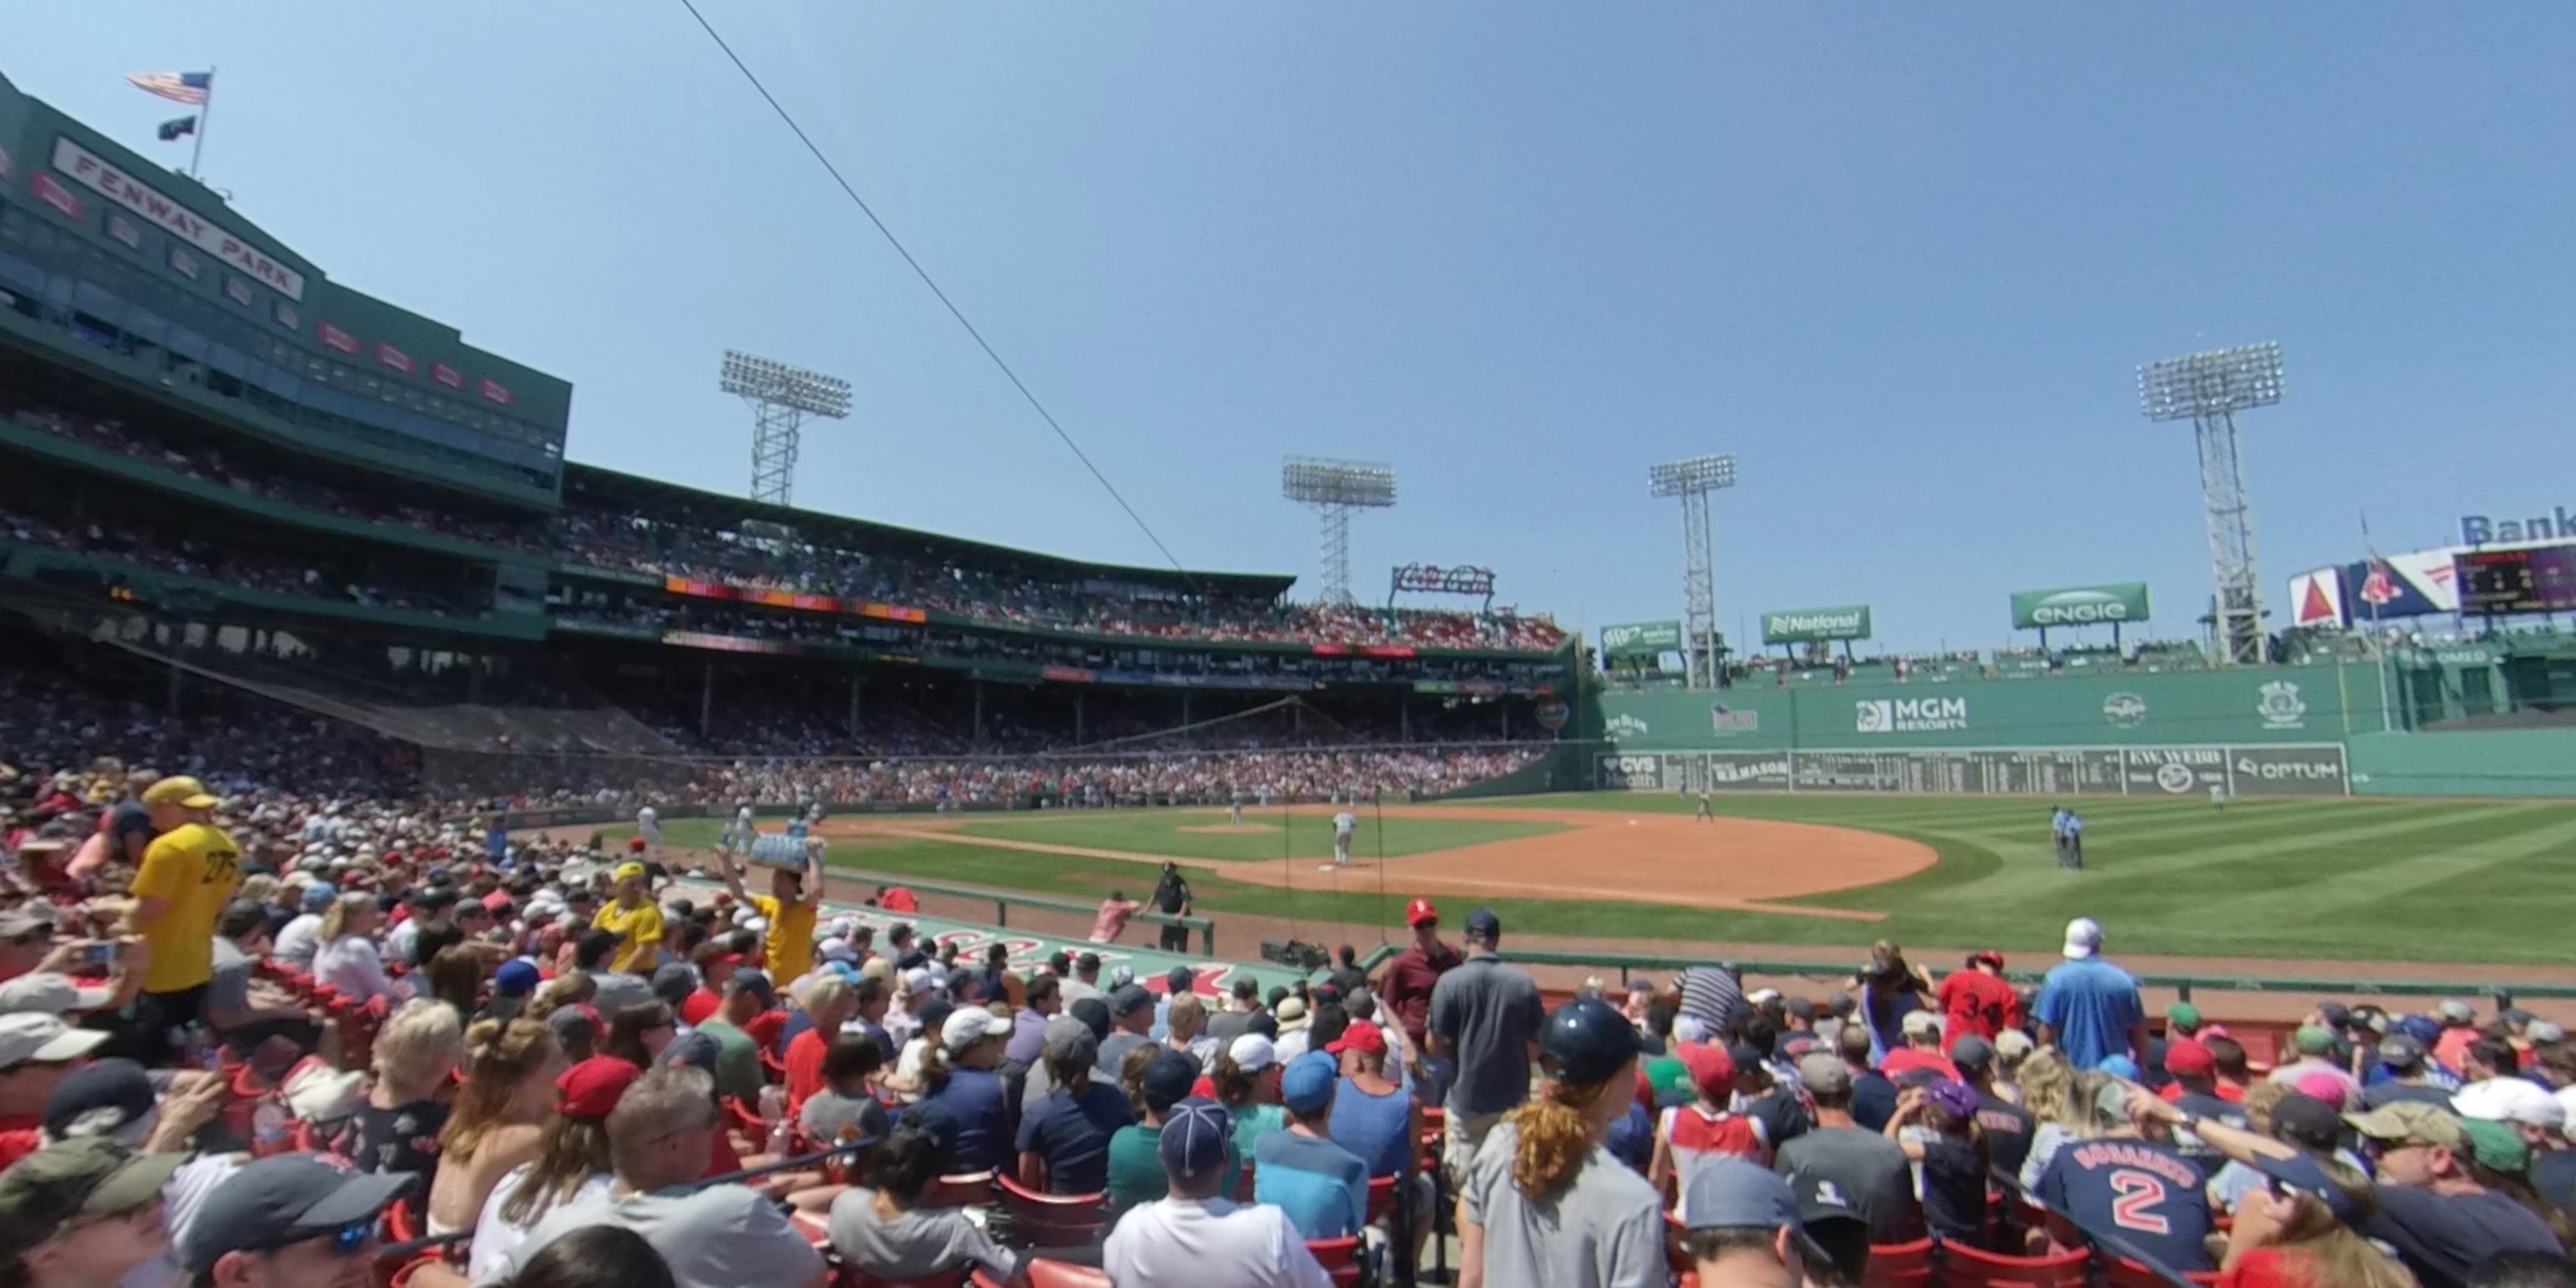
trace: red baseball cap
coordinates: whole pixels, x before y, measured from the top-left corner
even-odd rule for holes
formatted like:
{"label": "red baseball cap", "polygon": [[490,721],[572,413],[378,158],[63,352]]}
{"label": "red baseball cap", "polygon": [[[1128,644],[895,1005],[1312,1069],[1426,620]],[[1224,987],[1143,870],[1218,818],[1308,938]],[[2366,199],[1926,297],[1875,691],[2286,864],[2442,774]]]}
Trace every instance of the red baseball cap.
{"label": "red baseball cap", "polygon": [[1355,1050],[1369,1054],[1384,1054],[1388,1047],[1382,1028],[1370,1021],[1353,1021],[1347,1025],[1342,1036],[1324,1048],[1327,1053],[1337,1055],[1346,1051]]}
{"label": "red baseball cap", "polygon": [[1436,907],[1430,898],[1417,897],[1408,904],[1406,912],[1406,925],[1411,926],[1418,926],[1427,921],[1435,921],[1439,918]]}
{"label": "red baseball cap", "polygon": [[556,1080],[559,1111],[567,1117],[579,1119],[602,1119],[612,1111],[625,1091],[641,1074],[641,1068],[622,1059],[606,1056],[596,1056],[573,1065]]}
{"label": "red baseball cap", "polygon": [[2188,1039],[2182,1039],[2168,1043],[2165,1052],[2164,1066],[2167,1072],[2176,1076],[2205,1077],[2215,1075],[2216,1069],[2214,1053],[2200,1042]]}
{"label": "red baseball cap", "polygon": [[2001,971],[2005,966],[2005,959],[2001,951],[1988,949],[1975,954],[1972,960],[1988,964]]}
{"label": "red baseball cap", "polygon": [[642,852],[647,849],[648,843],[645,838],[638,836],[629,839],[628,848],[630,852]]}
{"label": "red baseball cap", "polygon": [[1723,1098],[1732,1092],[1736,1069],[1733,1059],[1725,1048],[1711,1044],[1676,1044],[1676,1053],[1684,1064],[1695,1086],[1709,1096]]}

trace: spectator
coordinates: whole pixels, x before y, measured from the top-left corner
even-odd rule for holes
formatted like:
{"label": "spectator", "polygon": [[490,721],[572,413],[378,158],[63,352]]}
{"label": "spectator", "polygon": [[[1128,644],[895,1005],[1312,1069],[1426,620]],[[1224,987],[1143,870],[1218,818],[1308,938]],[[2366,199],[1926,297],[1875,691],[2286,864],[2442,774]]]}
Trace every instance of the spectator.
{"label": "spectator", "polygon": [[711,1082],[699,1071],[665,1065],[648,1072],[629,1086],[608,1118],[608,1131],[616,1180],[603,1203],[562,1202],[530,1231],[520,1260],[569,1233],[590,1225],[614,1225],[640,1234],[665,1259],[679,1288],[731,1288],[748,1283],[774,1288],[822,1288],[827,1272],[809,1240],[762,1194],[739,1184],[720,1184],[674,1196],[658,1192],[707,1176],[713,1137],[720,1129]]}
{"label": "spectator", "polygon": [[598,1045],[599,1053],[630,1062],[640,1068],[648,1068],[659,1061],[668,1048],[680,1035],[677,1023],[668,1005],[659,1000],[620,1007],[611,1018],[607,1034]]}
{"label": "spectator", "polygon": [[1440,977],[1430,1002],[1429,1052],[1456,1062],[1456,1079],[1446,1100],[1444,1164],[1461,1186],[1486,1135],[1506,1112],[1528,1099],[1530,1062],[1537,1053],[1540,1027],[1545,1018],[1537,988],[1528,973],[1505,963],[1499,954],[1500,921],[1491,910],[1479,908],[1469,913],[1464,930],[1468,956],[1462,964]]}
{"label": "spectator", "polygon": [[556,1095],[554,1082],[569,1068],[549,1026],[533,1020],[492,1021],[477,1021],[464,1035],[465,1075],[451,1114],[439,1134],[440,1164],[428,1189],[427,1231],[433,1235],[471,1230],[500,1179],[536,1158]]}
{"label": "spectator", "polygon": [[1207,1018],[1204,1004],[1195,994],[1184,994],[1172,1000],[1168,1011],[1165,1044],[1200,1061],[1203,1068],[1213,1068],[1219,1044],[1205,1033]]}
{"label": "spectator", "polygon": [[2003,977],[2005,958],[1999,951],[1987,950],[1968,955],[1964,967],[1941,981],[1936,996],[1944,1020],[1945,1050],[1955,1046],[1962,1038],[1972,1035],[1990,1042],[2004,1030],[2021,1028],[2025,1020],[2018,991]]}
{"label": "spectator", "polygon": [[749,1031],[758,1017],[775,1005],[775,994],[768,977],[758,970],[739,970],[727,983],[720,1012],[697,1026],[693,1033],[714,1039],[717,1050],[715,1084],[718,1094],[750,1104],[756,1102],[765,1081],[757,1041]]}
{"label": "spectator", "polygon": [[1129,1060],[1145,1060],[1135,1097],[1139,1121],[1114,1133],[1109,1144],[1106,1163],[1107,1210],[1113,1222],[1134,1206],[1164,1197],[1169,1179],[1158,1154],[1161,1128],[1174,1107],[1187,1098],[1200,1074],[1196,1064],[1178,1052],[1141,1047]]}
{"label": "spectator", "polygon": [[1004,1064],[1018,1066],[1024,1073],[1042,1061],[1046,1034],[1050,1021],[1062,1012],[1061,981],[1052,975],[1041,975],[1025,984],[1023,992],[1023,1003],[1013,1014],[1013,1031],[1004,1048]]}
{"label": "spectator", "polygon": [[1152,1042],[1149,1034],[1153,1018],[1152,995],[1140,985],[1128,984],[1114,989],[1106,998],[1113,1032],[1100,1044],[1099,1057],[1103,1074],[1114,1074],[1130,1049]]}
{"label": "spectator", "polygon": [[334,989],[340,997],[363,1004],[381,998],[390,1003],[408,996],[408,990],[397,984],[386,972],[372,935],[381,917],[375,897],[363,892],[353,892],[339,896],[324,916],[318,931],[321,945],[315,956],[314,973],[316,983]]}
{"label": "spectator", "polygon": [[1126,899],[1122,890],[1114,890],[1100,904],[1089,940],[1097,944],[1115,944],[1120,938],[1129,919],[1145,907],[1142,903]]}
{"label": "spectator", "polygon": [[806,1101],[797,1121],[809,1145],[816,1147],[832,1142],[848,1143],[882,1139],[890,1127],[885,1109],[875,1093],[875,1081],[882,1066],[882,1052],[875,1042],[863,1034],[844,1032],[835,1037],[825,1054],[822,1072],[825,1088]]}
{"label": "spectator", "polygon": [[[2287,1144],[2324,1162],[2335,1162],[2362,1173],[2364,1164],[2360,1156],[2340,1146],[2346,1128],[2341,1115],[2325,1103],[2277,1084],[2265,1084],[2251,1092],[2242,1106],[2250,1131]],[[2266,1185],[2265,1175],[2247,1163],[2230,1158],[2211,1179],[2208,1189],[2214,1207],[2233,1212],[2247,1194]]]}
{"label": "spectator", "polygon": [[1105,1244],[1103,1264],[1110,1282],[1122,1288],[1159,1288],[1208,1284],[1244,1285],[1248,1288],[1326,1288],[1331,1281],[1281,1209],[1266,1205],[1238,1206],[1222,1195],[1232,1172],[1234,1130],[1223,1108],[1202,1099],[1176,1104],[1156,1138],[1157,1153],[1168,1177],[1168,1196],[1131,1209],[1116,1223]]}
{"label": "spectator", "polygon": [[2026,1110],[1998,1094],[1993,1070],[1996,1058],[1994,1047],[1984,1038],[1971,1035],[1951,1046],[1951,1057],[1969,1088],[1977,1094],[1976,1125],[1986,1145],[1992,1170],[2006,1176],[2018,1176],[2030,1148],[2034,1122]]}
{"label": "spectator", "polygon": [[1920,1168],[1920,1198],[1927,1226],[1938,1238],[1972,1247],[1985,1247],[1990,1152],[1976,1124],[1977,1094],[1960,1081],[1941,1079],[1904,1090],[1884,1135],[1897,1142],[1907,1158]]}
{"label": "spectator", "polygon": [[205,1026],[236,1056],[246,1058],[272,1037],[298,1052],[309,1052],[319,1044],[320,1030],[303,1008],[287,995],[252,977],[267,941],[267,919],[260,905],[238,900],[229,905],[218,922],[211,946],[211,970],[204,1013]]}
{"label": "spectator", "polygon": [[1205,1033],[1219,1051],[1236,1039],[1250,1032],[1253,1020],[1264,1014],[1255,981],[1247,978],[1238,980],[1230,987],[1227,1008],[1221,1013],[1211,1017]]}
{"label": "spectator", "polygon": [[1217,1100],[1228,1112],[1233,1125],[1236,1158],[1253,1159],[1258,1142],[1265,1135],[1285,1128],[1285,1117],[1279,1101],[1282,1069],[1272,1040],[1258,1033],[1249,1033],[1235,1040],[1220,1056],[1209,1077]]}
{"label": "spectator", "polygon": [[1376,1022],[1354,1019],[1324,1050],[1339,1060],[1342,1079],[1334,1098],[1329,1129],[1332,1139],[1365,1163],[1370,1179],[1398,1177],[1398,1195],[1410,1197],[1416,1243],[1430,1235],[1431,1178],[1418,1172],[1422,1127],[1420,1102],[1386,1075],[1387,1044],[1385,1032]]}
{"label": "spectator", "polygon": [[770,889],[767,895],[753,895],[747,890],[735,855],[719,855],[717,864],[732,895],[767,922],[764,966],[773,979],[789,980],[803,974],[808,964],[825,883],[823,867],[826,848],[822,838],[808,838],[803,870],[775,867],[770,872]]}
{"label": "spectator", "polygon": [[954,1150],[959,1168],[967,1172],[1004,1171],[1014,1166],[1013,1137],[1005,1090],[995,1069],[1012,1024],[983,1006],[955,1009],[942,1026],[937,1051],[925,1064],[920,1105],[941,1107],[959,1125]]}
{"label": "spectator", "polygon": [[[2164,1066],[2173,1081],[2162,1094],[2162,1098],[2181,1107],[2189,1116],[2210,1118],[2240,1130],[2249,1129],[2250,1119],[2241,1103],[2229,1102],[2218,1095],[2216,1056],[2204,1045],[2187,1037],[2167,1043]],[[2177,1150],[2207,1170],[2219,1166],[2221,1155],[2186,1129],[2176,1131],[2172,1139]]]}
{"label": "spectator", "polygon": [[381,1246],[376,1233],[383,1211],[413,1188],[418,1178],[410,1173],[359,1173],[317,1155],[298,1153],[257,1159],[220,1180],[200,1201],[179,1242],[180,1264],[196,1285],[226,1288],[348,1288],[366,1283]]}
{"label": "spectator", "polygon": [[0,1174],[0,1280],[18,1288],[111,1288],[170,1251],[171,1237],[164,1215],[162,1189],[184,1160],[182,1153],[141,1154],[106,1139],[77,1139],[41,1148]]}
{"label": "spectator", "polygon": [[2385,1077],[2362,1087],[2362,1102],[2365,1110],[2375,1110],[2400,1101],[2412,1101],[2443,1107],[2450,1104],[2452,1090],[2436,1084],[2429,1075],[2426,1047],[2412,1035],[2393,1031],[2378,1043],[2376,1054]]}
{"label": "spectator", "polygon": [[862,1158],[866,1185],[852,1187],[833,1200],[828,1223],[830,1242],[845,1264],[874,1281],[909,1281],[925,1279],[965,1267],[980,1269],[1004,1281],[1025,1285],[1019,1257],[997,1244],[959,1208],[921,1206],[938,1179],[959,1167],[954,1151],[955,1123],[934,1109],[894,1129]]}
{"label": "spectator", "polygon": [[1835,1038],[1836,1050],[1846,1067],[1851,1083],[1850,1112],[1857,1126],[1874,1133],[1880,1131],[1894,1112],[1898,1093],[1892,1081],[1872,1065],[1872,1043],[1865,1026],[1850,1024],[1838,1029]]}
{"label": "spectator", "polygon": [[1908,1074],[1923,1072],[1954,1081],[1958,1080],[1958,1071],[1953,1063],[1943,1055],[1946,1045],[1941,1016],[1928,1010],[1918,1010],[1907,1013],[1901,1022],[1903,1046],[1886,1052],[1880,1064],[1881,1071],[1891,1080],[1904,1079]]}
{"label": "spectator", "polygon": [[299,913],[277,932],[273,954],[278,960],[298,968],[310,969],[321,944],[320,930],[326,913],[338,898],[335,886],[317,881],[302,887],[298,900]]}
{"label": "spectator", "polygon": [[1675,979],[1679,1013],[1700,1022],[1713,1038],[1733,1032],[1737,1018],[1745,1006],[1744,993],[1738,969],[1730,963],[1706,963],[1684,968]]}
{"label": "spectator", "polygon": [[2430,1045],[2433,1057],[2453,1069],[2463,1068],[2470,1045],[2482,1035],[2475,1022],[2475,1009],[2466,999],[2450,998],[2438,1003],[2436,1017],[2440,1026],[2438,1036]]}
{"label": "spectator", "polygon": [[1927,1009],[1927,997],[1935,990],[1927,972],[1907,961],[1900,946],[1892,940],[1883,940],[1873,945],[1869,962],[1855,980],[1859,993],[1857,1015],[1873,1037],[1873,1052],[1882,1062],[1888,1053],[1901,1047],[1908,1017]]}
{"label": "spectator", "polygon": [[2356,1233],[2376,1216],[2376,1199],[2366,1178],[2351,1169],[2303,1155],[2280,1157],[2263,1155],[2255,1162],[2271,1184],[2255,1189],[2237,1209],[2221,1266],[2221,1283],[2237,1288],[2277,1285],[2292,1288],[2415,1288],[2416,1279]]}
{"label": "spectator", "polygon": [[[2149,1091],[2096,1077],[2086,1086],[2099,1132],[2056,1150],[2031,1193],[2085,1234],[2119,1239],[2139,1257],[2181,1274],[2210,1268],[2205,1242],[2214,1225],[2204,1188],[2208,1176],[2201,1167],[2165,1144],[2147,1138],[2151,1128],[2160,1134],[2179,1112]],[[2081,1240],[2062,1236],[2058,1242],[2072,1246]]]}
{"label": "spectator", "polygon": [[367,1171],[407,1173],[420,1180],[410,1193],[424,1199],[432,1187],[441,1157],[440,1138],[451,1110],[442,1098],[463,1057],[462,1029],[454,1010],[435,1002],[414,1001],[393,1014],[379,1031],[372,1050],[374,1080],[366,1101],[352,1119],[352,1132],[343,1138],[344,1151]]}
{"label": "spectator", "polygon": [[[1539,1058],[1550,1079],[1538,1097],[1508,1112],[1468,1162],[1460,1196],[1461,1286],[1545,1284],[1577,1288],[1662,1282],[1664,1245],[1661,1205],[1653,1188],[1602,1146],[1611,1123],[1632,1105],[1640,1040],[1634,1028],[1606,1003],[1578,1000],[1545,1017],[1538,1034]],[[1471,916],[1470,943],[1487,943]],[[1434,1033],[1442,1007],[1435,1001]]]}
{"label": "spectator", "polygon": [[2344,1111],[2360,1109],[2362,1102],[2360,1085],[2334,1058],[2337,1036],[2331,1028],[2315,1023],[2300,1026],[2292,1035],[2296,1058],[2278,1065],[2267,1078],[2272,1082],[2288,1085]]}
{"label": "spectator", "polygon": [[[1851,1110],[1854,1083],[1849,1065],[1842,1057],[1815,1052],[1799,1061],[1799,1077],[1815,1108],[1816,1127],[1779,1147],[1773,1167],[1795,1190],[1829,1182],[1848,1199],[1868,1226],[1873,1244],[1897,1244],[1920,1236],[1924,1227],[1906,1152],[1882,1134],[1858,1125]],[[1846,1043],[1865,1044],[1867,1035],[1847,1029]]]}
{"label": "spectator", "polygon": [[1771,1154],[1768,1135],[1759,1120],[1733,1111],[1737,1069],[1728,1051],[1708,1045],[1686,1045],[1679,1048],[1693,1094],[1690,1104],[1659,1110],[1647,1178],[1679,1214],[1680,1199],[1699,1170],[1720,1158],[1745,1158],[1767,1167]]}
{"label": "spectator", "polygon": [[1702,1288],[1779,1288],[1834,1282],[1832,1256],[1809,1235],[1791,1185],[1743,1158],[1721,1158],[1695,1173],[1680,1200],[1681,1245]]}
{"label": "spectator", "polygon": [[519,1273],[507,1281],[507,1288],[678,1288],[667,1263],[639,1234],[616,1226],[596,1226],[572,1232],[531,1257]]}
{"label": "spectator", "polygon": [[1341,1075],[1336,1057],[1316,1050],[1289,1062],[1281,1077],[1281,1097],[1288,1127],[1259,1136],[1253,1152],[1255,1200],[1281,1207],[1305,1240],[1334,1239],[1357,1233],[1367,1219],[1369,1170],[1364,1162],[1329,1137],[1331,1110]]}
{"label": "spectator", "polygon": [[823,1089],[823,1061],[830,1042],[856,1014],[855,992],[847,981],[830,974],[808,986],[803,995],[803,1014],[811,1019],[811,1026],[789,1040],[783,1061],[787,1111],[792,1115],[799,1114],[806,1100]]}
{"label": "spectator", "polygon": [[151,784],[140,798],[158,835],[150,842],[130,890],[135,900],[127,919],[151,954],[123,1048],[155,1065],[168,1062],[168,1032],[199,1022],[212,969],[211,947],[219,914],[241,882],[240,849],[229,835],[212,824],[216,799],[195,778],[171,777]]}
{"label": "spectator", "polygon": [[2040,1026],[2039,1043],[2059,1047],[2076,1071],[2095,1069],[2116,1054],[2140,1059],[2146,1052],[2146,1015],[2135,980],[2127,972],[2099,958],[2103,938],[2101,926],[2091,918],[2076,918],[2068,923],[2062,954],[2065,960],[2048,972],[2035,1010]]}
{"label": "spectator", "polygon": [[471,1282],[484,1285],[506,1276],[525,1244],[528,1233],[558,1205],[576,1205],[592,1211],[607,1206],[613,1176],[606,1120],[622,1095],[643,1072],[635,1064],[609,1057],[596,1057],[572,1065],[554,1080],[555,1114],[543,1126],[535,1159],[503,1176],[486,1199],[475,1226],[467,1270]]}
{"label": "spectator", "polygon": [[1041,1099],[1028,1103],[1017,1130],[1018,1172],[1021,1183],[1050,1193],[1072,1195],[1099,1193],[1107,1188],[1108,1147],[1117,1132],[1136,1123],[1135,1111],[1119,1087],[1094,1080],[1099,1042],[1081,1022],[1066,1016],[1049,1023],[1042,1053],[1054,1085]]}
{"label": "spectator", "polygon": [[[1438,939],[1438,913],[1432,899],[1416,897],[1409,903],[1405,917],[1414,937],[1406,949],[1387,962],[1377,993],[1392,1022],[1404,1032],[1413,1050],[1426,1050],[1430,1003],[1437,981],[1464,961],[1457,951]],[[1212,1025],[1211,1035],[1227,1041],[1231,1036]]]}

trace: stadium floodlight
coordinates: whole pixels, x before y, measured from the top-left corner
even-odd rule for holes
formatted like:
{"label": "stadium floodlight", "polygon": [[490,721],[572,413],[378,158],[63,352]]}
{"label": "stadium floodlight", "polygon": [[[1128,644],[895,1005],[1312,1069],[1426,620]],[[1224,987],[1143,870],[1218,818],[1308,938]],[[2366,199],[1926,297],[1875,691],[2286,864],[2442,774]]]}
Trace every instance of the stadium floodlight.
{"label": "stadium floodlight", "polygon": [[752,500],[789,505],[794,471],[799,452],[801,423],[807,415],[845,419],[851,406],[851,386],[847,380],[734,350],[726,350],[720,376],[720,391],[741,396],[752,406],[755,415],[751,492]]}
{"label": "stadium floodlight", "polygon": [[2213,628],[2219,665],[2259,664],[2266,657],[2249,502],[2241,470],[2234,412],[2279,403],[2284,394],[2284,369],[2279,343],[2267,342],[2193,354],[2140,366],[2138,380],[2142,414],[2152,421],[2190,420],[2194,422],[2213,580]]}
{"label": "stadium floodlight", "polygon": [[1383,508],[1395,505],[1396,489],[1394,471],[1385,464],[1292,456],[1282,462],[1282,498],[1316,508],[1321,518],[1319,602],[1346,604],[1354,601],[1350,590],[1348,533],[1350,512],[1357,508]]}
{"label": "stadium floodlight", "polygon": [[1707,495],[1714,490],[1731,487],[1737,482],[1737,462],[1733,454],[1717,454],[1654,465],[1649,470],[1651,496],[1680,498],[1683,512],[1683,536],[1687,681],[1693,688],[1717,688],[1718,664],[1716,641],[1712,543]]}

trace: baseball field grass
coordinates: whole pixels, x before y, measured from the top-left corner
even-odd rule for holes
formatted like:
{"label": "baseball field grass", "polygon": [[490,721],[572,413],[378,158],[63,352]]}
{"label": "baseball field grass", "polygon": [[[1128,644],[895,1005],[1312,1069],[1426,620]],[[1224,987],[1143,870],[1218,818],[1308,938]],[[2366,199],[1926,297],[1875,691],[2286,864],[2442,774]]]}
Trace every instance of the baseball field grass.
{"label": "baseball field grass", "polygon": [[[1822,824],[1886,833],[1930,846],[1938,863],[1902,880],[1784,902],[1886,913],[1884,921],[1857,922],[1624,901],[1491,900],[1513,934],[1858,946],[1885,936],[1911,944],[1996,947],[2015,953],[2052,953],[2066,918],[2086,914],[2104,921],[2119,952],[2238,957],[2564,964],[2576,915],[2576,803],[2363,800],[2234,802],[2221,812],[2195,801],[2084,800],[2086,871],[2064,872],[2054,860],[2044,799],[1784,795],[1720,797],[1714,807],[1727,816]],[[1329,856],[1329,822],[1318,816],[1246,813],[1275,830],[1234,835],[1196,830],[1226,823],[1224,810],[1173,810],[987,818],[964,825],[977,834],[1136,854],[1215,858],[1279,858],[1283,818],[1299,857]],[[833,842],[833,864],[873,872],[1088,899],[1119,888],[1138,898],[1154,884],[1151,867],[1115,859],[1017,851],[923,837],[871,837]],[[1386,894],[1258,885],[1203,871],[1192,876],[1199,913],[1221,919],[1227,911],[1391,928],[1404,902],[1399,863]],[[1389,857],[1551,831],[1553,823],[1497,832],[1490,821],[1388,816],[1384,827]],[[1477,805],[1645,813],[1690,812],[1693,803],[1661,794],[1577,793],[1481,802]],[[672,843],[710,845],[719,823],[689,819],[665,825]],[[1355,854],[1374,857],[1376,820],[1364,809]],[[1751,861],[1796,862],[1794,854]]]}

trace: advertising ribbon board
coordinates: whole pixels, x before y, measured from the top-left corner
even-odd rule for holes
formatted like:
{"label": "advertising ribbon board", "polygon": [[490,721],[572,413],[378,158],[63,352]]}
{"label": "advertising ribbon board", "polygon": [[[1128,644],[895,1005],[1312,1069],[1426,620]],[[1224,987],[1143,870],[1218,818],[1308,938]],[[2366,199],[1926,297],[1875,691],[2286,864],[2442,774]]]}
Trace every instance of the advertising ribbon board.
{"label": "advertising ribbon board", "polygon": [[2014,629],[2021,629],[2142,622],[2150,617],[2148,586],[2143,581],[2017,592],[2010,595]]}
{"label": "advertising ribbon board", "polygon": [[1676,620],[1612,625],[1603,627],[1601,638],[1603,655],[1610,659],[1650,658],[1683,650],[1682,622]]}
{"label": "advertising ribbon board", "polygon": [[1864,640],[1872,637],[1871,608],[1866,605],[1845,606],[1765,612],[1762,618],[1763,643],[1769,645],[1840,640]]}

